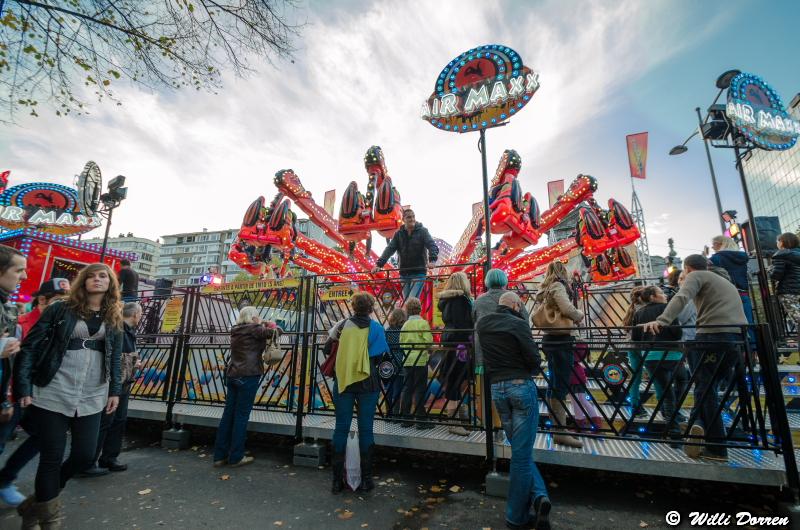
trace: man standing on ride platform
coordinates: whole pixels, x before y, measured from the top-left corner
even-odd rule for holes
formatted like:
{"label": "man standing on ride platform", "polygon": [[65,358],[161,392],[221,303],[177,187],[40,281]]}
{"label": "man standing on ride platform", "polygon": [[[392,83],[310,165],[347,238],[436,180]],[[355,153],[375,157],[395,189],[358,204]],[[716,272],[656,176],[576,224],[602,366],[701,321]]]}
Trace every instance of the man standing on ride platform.
{"label": "man standing on ride platform", "polygon": [[416,222],[414,212],[410,209],[406,209],[403,214],[403,227],[395,233],[381,256],[377,261],[373,272],[378,272],[396,251],[399,259],[399,270],[400,278],[403,284],[403,298],[407,299],[411,297],[419,298],[424,284],[427,269],[437,260],[439,250],[426,228],[420,223]]}
{"label": "man standing on ride platform", "polygon": [[[737,368],[741,361],[740,346],[748,335],[741,334],[741,326],[748,324],[739,293],[734,284],[717,274],[708,270],[708,260],[703,256],[695,254],[687,257],[683,262],[686,275],[683,283],[660,316],[654,321],[642,324],[647,332],[657,333],[661,326],[666,326],[675,320],[687,303],[694,300],[697,310],[697,329],[695,343],[691,348],[698,353],[696,372],[695,405],[701,425],[692,425],[690,433],[695,437],[704,436],[706,443],[725,443],[725,431],[718,402],[717,388],[722,381],[729,381],[730,373],[735,370],[740,404],[747,400],[746,386],[740,380],[743,374]],[[727,447],[687,445],[683,448],[688,457],[705,459],[721,462],[728,462]]]}
{"label": "man standing on ride platform", "polygon": [[124,259],[120,261],[120,270],[118,273],[118,279],[120,284],[122,299],[123,302],[134,302],[138,301],[138,288],[139,280],[138,273],[132,269],[130,260]]}
{"label": "man standing on ride platform", "polygon": [[534,375],[541,371],[541,358],[527,321],[521,315],[523,304],[517,293],[507,292],[500,296],[499,303],[495,312],[485,315],[478,321],[476,330],[480,340],[486,374],[491,386],[492,401],[500,417],[502,426],[511,445],[510,481],[506,512],[506,525],[510,528],[526,528],[549,529],[549,514],[551,506],[544,481],[533,460],[533,447],[538,424],[539,408]]}

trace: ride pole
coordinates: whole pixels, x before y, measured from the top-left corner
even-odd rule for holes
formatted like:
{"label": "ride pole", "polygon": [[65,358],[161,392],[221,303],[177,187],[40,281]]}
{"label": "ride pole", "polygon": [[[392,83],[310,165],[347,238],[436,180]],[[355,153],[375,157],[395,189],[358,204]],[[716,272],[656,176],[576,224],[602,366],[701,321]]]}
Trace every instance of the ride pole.
{"label": "ride pole", "polygon": [[103,263],[106,255],[108,239],[113,211],[113,207],[109,208],[107,220],[100,257],[99,262]]}
{"label": "ride pole", "polygon": [[492,267],[490,222],[488,182],[488,175],[486,151],[486,147],[485,128],[480,129],[480,135],[478,147],[481,153],[482,165],[483,202],[484,214],[485,244],[486,260],[484,266],[484,278]]}

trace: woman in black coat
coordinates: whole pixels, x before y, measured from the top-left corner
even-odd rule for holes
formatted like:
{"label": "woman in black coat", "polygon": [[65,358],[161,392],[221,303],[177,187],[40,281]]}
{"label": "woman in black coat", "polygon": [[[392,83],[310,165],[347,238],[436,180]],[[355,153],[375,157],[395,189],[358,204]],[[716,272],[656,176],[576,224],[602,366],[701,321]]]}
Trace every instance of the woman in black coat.
{"label": "woman in black coat", "polygon": [[779,236],[777,241],[778,251],[773,255],[772,260],[773,265],[770,274],[776,285],[776,293],[788,319],[794,322],[796,331],[800,335],[800,247],[800,239],[793,233],[784,233]]}
{"label": "woman in black coat", "polygon": [[[441,338],[441,345],[446,349],[445,360],[440,373],[445,390],[447,417],[454,417],[458,407],[458,419],[469,420],[466,404],[462,403],[464,384],[470,372],[472,343],[472,329],[474,325],[472,314],[472,300],[470,296],[470,283],[464,272],[455,272],[448,278],[444,290],[440,293],[438,306],[446,329]],[[463,426],[451,426],[450,433],[468,437],[469,433]]]}

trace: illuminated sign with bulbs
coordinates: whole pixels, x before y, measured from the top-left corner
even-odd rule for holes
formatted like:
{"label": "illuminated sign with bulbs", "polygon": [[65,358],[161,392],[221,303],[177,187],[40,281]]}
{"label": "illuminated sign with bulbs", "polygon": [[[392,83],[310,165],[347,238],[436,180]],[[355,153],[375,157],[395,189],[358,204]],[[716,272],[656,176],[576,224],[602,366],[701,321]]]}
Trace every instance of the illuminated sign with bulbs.
{"label": "illuminated sign with bulbs", "polygon": [[512,49],[499,44],[480,46],[463,53],[448,63],[437,79],[434,92],[423,105],[421,117],[439,129],[463,133],[502,125],[523,108],[540,86],[538,74],[523,64],[521,57]]}
{"label": "illuminated sign with bulbs", "polygon": [[759,148],[770,150],[785,150],[794,146],[800,133],[800,123],[787,114],[779,95],[763,79],[752,74],[742,72],[734,77],[730,85],[727,97],[726,114],[736,128]]}
{"label": "illuminated sign with bulbs", "polygon": [[0,226],[12,230],[30,227],[48,233],[59,235],[73,235],[87,232],[101,226],[101,219],[98,215],[88,216],[79,208],[77,191],[73,188],[52,183],[27,183],[5,189],[0,195]]}

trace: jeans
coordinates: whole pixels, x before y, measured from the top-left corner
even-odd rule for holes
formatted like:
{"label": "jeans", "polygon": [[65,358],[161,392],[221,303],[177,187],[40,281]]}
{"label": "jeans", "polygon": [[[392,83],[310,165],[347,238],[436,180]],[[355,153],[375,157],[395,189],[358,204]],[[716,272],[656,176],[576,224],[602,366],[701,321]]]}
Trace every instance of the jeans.
{"label": "jeans", "polygon": [[[720,381],[726,380],[731,372],[735,370],[740,352],[737,344],[741,339],[741,335],[734,333],[711,333],[707,334],[698,334],[696,338],[697,344],[693,347],[700,353],[699,363],[696,369],[696,380],[695,403],[693,412],[700,420],[705,430],[705,440],[710,443],[721,442],[725,440],[725,429],[722,421],[719,400],[717,391]],[[705,451],[720,455],[727,455],[727,448],[714,448],[708,447]],[[741,374],[737,369],[735,378],[738,386],[743,388],[738,379]],[[747,400],[747,394],[742,399]]]}
{"label": "jeans", "polygon": [[128,409],[130,386],[126,384],[119,396],[119,405],[113,414],[103,414],[101,421],[95,458],[101,462],[108,462],[117,458],[120,454],[124,435]]}
{"label": "jeans", "polygon": [[214,462],[227,460],[232,464],[239,462],[244,456],[247,427],[250,415],[261,378],[259,375],[236,378],[228,378],[225,406],[216,436],[214,454]]}
{"label": "jeans", "polygon": [[[426,412],[425,407],[428,370],[427,365],[422,366],[410,366],[404,367],[403,376],[404,387],[402,392],[401,413],[404,416],[408,416],[413,413],[417,416],[425,416]],[[412,399],[414,408],[412,409]]]}
{"label": "jeans", "polygon": [[5,445],[6,443],[14,432],[19,422],[21,415],[21,409],[18,404],[13,404],[14,409],[12,417],[6,423],[0,423],[0,455],[4,452]]}
{"label": "jeans", "polygon": [[[4,488],[12,484],[17,478],[24,466],[39,454],[39,445],[38,438],[30,432],[29,435],[16,449],[7,459],[4,466],[0,471],[0,488]],[[15,412],[12,420],[1,426],[5,432],[2,439],[4,445],[10,435],[19,423],[21,416],[21,409],[19,405],[14,404]]]}
{"label": "jeans", "polygon": [[426,275],[425,273],[418,274],[402,275],[400,277],[403,287],[403,299],[406,300],[410,297],[414,297],[419,298],[425,283]]}
{"label": "jeans", "polygon": [[512,524],[523,525],[529,521],[529,513],[532,503],[536,498],[547,495],[545,482],[533,460],[533,449],[538,423],[539,408],[537,398],[537,389],[533,380],[514,380],[492,383],[491,388],[492,400],[500,418],[502,426],[511,445],[512,453],[510,465],[510,482],[506,510],[506,520]]}
{"label": "jeans", "polygon": [[334,381],[333,396],[335,407],[335,428],[332,440],[335,453],[344,453],[346,447],[347,437],[350,430],[355,405],[358,405],[357,420],[360,452],[365,452],[367,448],[374,444],[373,424],[379,396],[379,392],[347,392],[339,393],[338,384]]}
{"label": "jeans", "polygon": [[404,377],[402,373],[402,367],[399,373],[396,374],[391,380],[386,389],[386,393],[387,411],[392,414],[396,415],[400,413],[402,392],[404,387]]}
{"label": "jeans", "polygon": [[679,417],[676,413],[678,408],[678,396],[682,396],[683,390],[678,388],[679,374],[682,366],[682,362],[674,360],[647,360],[645,365],[653,380],[653,385],[660,385],[662,397],[658,398],[661,404],[660,409],[661,414],[667,423],[667,431],[672,432],[676,432],[678,428],[678,423]]}
{"label": "jeans", "polygon": [[562,401],[566,399],[569,391],[569,380],[572,373],[573,360],[574,356],[574,338],[569,335],[552,335],[544,334],[542,341],[542,348],[547,357],[548,367],[550,374],[550,393],[551,397]]}
{"label": "jeans", "polygon": [[[60,491],[74,474],[87,468],[93,463],[101,418],[103,411],[88,416],[70,417],[60,413],[42,409],[32,405],[28,413],[32,415],[31,421],[40,445],[40,457],[35,482],[35,495],[37,502],[46,502],[58,497]],[[62,463],[66,447],[67,431],[71,432],[70,456]]]}

